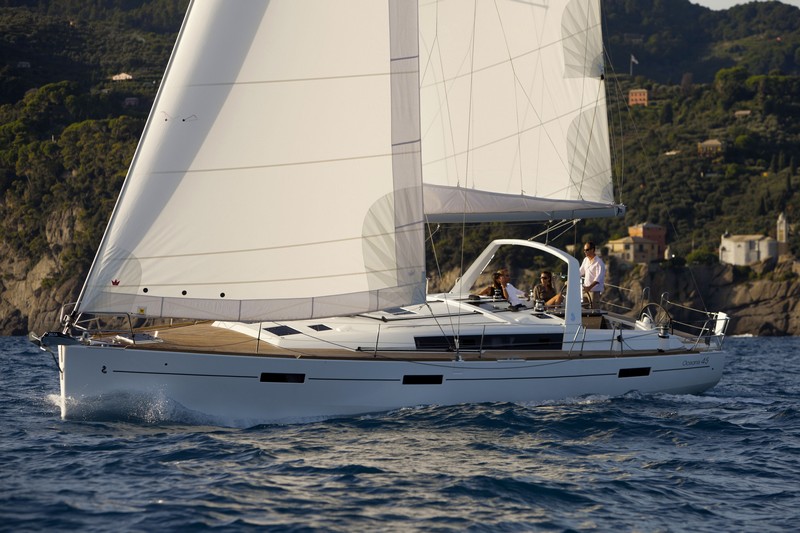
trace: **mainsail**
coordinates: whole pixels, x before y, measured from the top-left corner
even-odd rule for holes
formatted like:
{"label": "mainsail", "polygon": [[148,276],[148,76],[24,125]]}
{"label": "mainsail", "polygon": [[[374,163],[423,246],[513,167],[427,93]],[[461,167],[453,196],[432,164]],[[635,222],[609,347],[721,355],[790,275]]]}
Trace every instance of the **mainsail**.
{"label": "mainsail", "polygon": [[485,0],[444,2],[408,0],[199,0],[191,2],[145,131],[78,303],[79,312],[247,321],[296,319],[349,314],[420,302],[425,300],[424,221],[536,220],[613,215],[622,209],[613,202],[604,87],[599,5],[597,0]]}
{"label": "mainsail", "polygon": [[447,2],[420,2],[421,125],[425,210],[429,221],[473,221],[550,220],[618,215],[624,208],[614,204],[603,71],[602,39],[599,0],[511,0],[505,1]]}

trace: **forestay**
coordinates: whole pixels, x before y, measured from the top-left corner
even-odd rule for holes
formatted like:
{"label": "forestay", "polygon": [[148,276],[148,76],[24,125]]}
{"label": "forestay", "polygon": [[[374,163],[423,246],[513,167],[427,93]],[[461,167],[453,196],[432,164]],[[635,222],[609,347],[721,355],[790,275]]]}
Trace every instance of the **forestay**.
{"label": "forestay", "polygon": [[241,320],[287,319],[346,314],[424,301],[423,213],[420,167],[417,2],[360,0],[333,2],[326,0],[204,0],[192,2],[125,184],[83,290],[78,309],[82,312]]}

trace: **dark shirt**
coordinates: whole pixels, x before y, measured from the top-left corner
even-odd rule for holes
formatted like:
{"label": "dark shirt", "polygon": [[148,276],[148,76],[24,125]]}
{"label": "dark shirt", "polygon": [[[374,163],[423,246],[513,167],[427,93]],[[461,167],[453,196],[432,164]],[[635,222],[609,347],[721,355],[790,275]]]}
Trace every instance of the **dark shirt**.
{"label": "dark shirt", "polygon": [[547,302],[557,294],[555,289],[552,285],[548,288],[541,284],[539,284],[534,288],[533,295],[533,300],[541,300]]}

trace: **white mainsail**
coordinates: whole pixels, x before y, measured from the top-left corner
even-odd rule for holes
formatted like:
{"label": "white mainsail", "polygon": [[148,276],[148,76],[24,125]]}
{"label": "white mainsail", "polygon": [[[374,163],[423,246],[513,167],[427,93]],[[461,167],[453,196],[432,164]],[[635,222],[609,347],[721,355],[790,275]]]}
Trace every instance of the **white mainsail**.
{"label": "white mainsail", "polygon": [[360,0],[333,2],[326,0],[197,0],[190,5],[149,120],[79,302],[79,311],[94,313],[129,313],[144,316],[247,320],[308,318],[360,312],[425,300],[425,277],[419,131],[417,10],[415,2]]}
{"label": "white mainsail", "polygon": [[613,203],[598,0],[513,0],[437,1],[397,0],[198,0],[192,1],[149,120],[79,301],[79,312],[247,321],[295,319],[349,314],[425,301],[424,221],[531,220],[617,215],[623,208]]}
{"label": "white mainsail", "polygon": [[623,206],[614,205],[603,74],[602,38],[599,0],[538,1],[426,2],[420,4],[421,120],[425,211],[429,221],[484,221],[565,219],[617,215]]}

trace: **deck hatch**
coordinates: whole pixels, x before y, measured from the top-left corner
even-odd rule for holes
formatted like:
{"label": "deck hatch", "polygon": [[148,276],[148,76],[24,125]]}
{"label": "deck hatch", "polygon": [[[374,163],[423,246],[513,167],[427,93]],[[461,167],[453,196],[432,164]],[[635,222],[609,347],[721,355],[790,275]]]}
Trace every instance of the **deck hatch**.
{"label": "deck hatch", "polygon": [[443,383],[443,375],[404,375],[402,383],[405,385],[439,385]]}
{"label": "deck hatch", "polygon": [[299,334],[300,332],[288,326],[283,325],[281,326],[270,327],[264,328],[264,330],[277,336],[286,336],[290,335]]}
{"label": "deck hatch", "polygon": [[651,372],[651,367],[638,367],[636,368],[624,368],[619,370],[618,375],[619,378],[636,377],[642,377],[649,376]]}
{"label": "deck hatch", "polygon": [[260,382],[277,383],[305,383],[305,374],[295,373],[270,373],[266,372],[260,374]]}
{"label": "deck hatch", "polygon": [[[458,337],[460,349],[465,350],[560,350],[562,346],[562,336],[555,333],[540,333],[538,334],[515,334],[493,335],[463,335]],[[442,336],[415,337],[416,349],[430,351],[434,350],[449,351],[455,350],[455,336]]]}
{"label": "deck hatch", "polygon": [[323,324],[316,324],[314,325],[310,325],[309,328],[319,332],[320,331],[327,331],[333,329]]}

